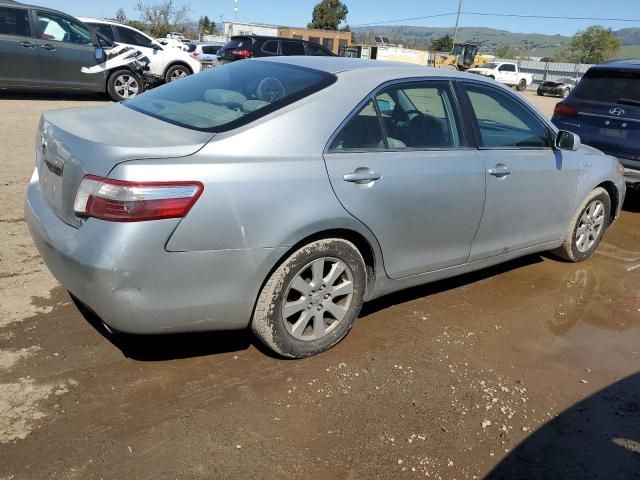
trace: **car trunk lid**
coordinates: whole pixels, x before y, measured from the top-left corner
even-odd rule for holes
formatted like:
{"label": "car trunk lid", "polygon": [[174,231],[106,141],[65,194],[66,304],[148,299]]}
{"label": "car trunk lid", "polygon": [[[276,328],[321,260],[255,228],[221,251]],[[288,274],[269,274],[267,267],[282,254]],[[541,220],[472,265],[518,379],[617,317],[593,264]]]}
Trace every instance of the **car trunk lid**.
{"label": "car trunk lid", "polygon": [[78,226],[82,223],[74,214],[73,205],[78,186],[82,178],[88,174],[107,176],[114,166],[125,161],[188,156],[196,152],[213,137],[212,133],[192,130],[167,123],[118,104],[114,104],[105,107],[51,111],[44,114],[36,141],[36,164],[41,188],[46,201],[59,218],[73,226]]}

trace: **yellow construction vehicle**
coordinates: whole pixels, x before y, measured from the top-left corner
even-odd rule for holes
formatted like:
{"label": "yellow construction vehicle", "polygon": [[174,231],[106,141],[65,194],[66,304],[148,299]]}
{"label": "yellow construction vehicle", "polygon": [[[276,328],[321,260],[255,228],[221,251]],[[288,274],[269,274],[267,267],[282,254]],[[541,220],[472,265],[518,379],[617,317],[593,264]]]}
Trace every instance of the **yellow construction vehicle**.
{"label": "yellow construction vehicle", "polygon": [[479,47],[477,44],[469,43],[455,43],[452,54],[446,54],[436,53],[434,57],[434,66],[437,68],[441,68],[464,71],[470,68],[473,68],[490,61],[490,58],[479,54]]}

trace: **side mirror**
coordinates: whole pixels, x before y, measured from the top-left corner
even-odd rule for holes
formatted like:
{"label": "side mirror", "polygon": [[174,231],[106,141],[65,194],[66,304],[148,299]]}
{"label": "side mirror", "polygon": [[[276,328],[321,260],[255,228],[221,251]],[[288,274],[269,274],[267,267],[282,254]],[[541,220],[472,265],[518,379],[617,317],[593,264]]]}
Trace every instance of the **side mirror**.
{"label": "side mirror", "polygon": [[153,42],[151,44],[151,48],[154,50],[162,50],[162,46],[157,43]]}
{"label": "side mirror", "polygon": [[381,114],[387,114],[392,113],[395,107],[395,105],[390,101],[386,100],[376,99],[377,107]]}
{"label": "side mirror", "polygon": [[580,137],[576,134],[568,131],[560,130],[556,136],[555,145],[557,149],[564,150],[575,151],[579,149],[581,145]]}
{"label": "side mirror", "polygon": [[100,47],[96,47],[95,50],[95,58],[96,60],[99,64],[104,62],[105,60],[105,54],[104,49]]}

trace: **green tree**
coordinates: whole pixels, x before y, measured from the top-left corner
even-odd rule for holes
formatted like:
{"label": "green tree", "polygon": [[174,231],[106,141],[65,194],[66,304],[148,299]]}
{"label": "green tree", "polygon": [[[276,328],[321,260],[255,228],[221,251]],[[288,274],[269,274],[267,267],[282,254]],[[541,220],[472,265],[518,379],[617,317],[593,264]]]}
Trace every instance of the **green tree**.
{"label": "green tree", "polygon": [[451,52],[453,49],[453,41],[452,37],[448,34],[443,36],[436,39],[431,40],[430,50],[438,52]]}
{"label": "green tree", "polygon": [[592,25],[585,30],[577,33],[568,46],[568,55],[569,59],[582,63],[587,63],[596,64],[615,57],[619,52],[621,44],[619,38],[614,35],[611,28],[607,28],[596,25]]}
{"label": "green tree", "polygon": [[504,44],[499,46],[496,50],[496,56],[499,58],[507,59],[511,59],[515,57],[516,55],[510,45]]}
{"label": "green tree", "polygon": [[346,5],[339,0],[321,0],[314,8],[312,15],[312,22],[308,24],[308,28],[313,29],[338,30],[341,22],[345,21],[348,13],[348,9]]}
{"label": "green tree", "polygon": [[189,7],[185,5],[181,7],[174,6],[173,0],[157,0],[152,3],[148,3],[142,0],[138,0],[136,8],[140,15],[141,21],[146,25],[146,29],[153,37],[163,37],[172,31],[180,31],[188,29],[191,22],[188,15]]}

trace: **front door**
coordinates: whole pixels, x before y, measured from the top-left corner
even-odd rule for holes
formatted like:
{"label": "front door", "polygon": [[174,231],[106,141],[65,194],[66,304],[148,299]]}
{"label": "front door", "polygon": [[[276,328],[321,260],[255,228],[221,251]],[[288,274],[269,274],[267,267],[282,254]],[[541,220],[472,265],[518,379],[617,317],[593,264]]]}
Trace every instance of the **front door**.
{"label": "front door", "polygon": [[485,190],[484,168],[478,151],[468,147],[459,118],[457,104],[449,82],[436,80],[398,84],[384,89],[366,103],[344,126],[334,138],[324,158],[334,191],[345,209],[369,228],[380,242],[386,272],[392,278],[401,278],[462,264],[467,260],[471,244],[481,219]]}
{"label": "front door", "polygon": [[467,83],[465,89],[478,136],[478,142],[485,170],[487,190],[483,218],[472,247],[469,261],[479,260],[558,240],[562,238],[569,223],[576,194],[578,171],[573,153],[553,149],[553,135],[548,126],[518,97],[493,86]]}
{"label": "front door", "polygon": [[98,63],[96,56],[96,50],[92,43],[92,37],[90,31],[82,24],[68,17],[58,14],[42,11],[36,11],[39,32],[37,41],[40,54],[43,83],[46,87],[75,88],[96,91],[104,90],[104,73],[83,73],[82,69],[94,66]]}
{"label": "front door", "polygon": [[32,30],[29,19],[29,10],[25,8],[0,6],[0,85],[7,86],[39,86],[41,79],[39,53],[36,41],[32,37]]}

